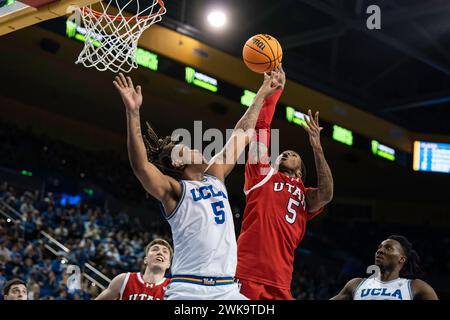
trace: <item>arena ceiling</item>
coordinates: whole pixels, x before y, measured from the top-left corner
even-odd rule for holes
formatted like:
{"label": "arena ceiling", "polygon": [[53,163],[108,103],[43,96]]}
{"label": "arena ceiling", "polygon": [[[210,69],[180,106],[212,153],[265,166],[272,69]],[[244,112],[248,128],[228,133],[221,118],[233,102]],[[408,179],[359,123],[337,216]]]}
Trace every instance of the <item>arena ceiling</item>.
{"label": "arena ceiling", "polygon": [[[107,130],[120,136],[121,150],[126,150],[125,134],[126,128],[123,106],[111,83],[111,74],[90,69],[74,64],[74,60],[82,44],[38,26],[33,26],[2,37],[0,43],[0,52],[9,58],[0,60],[0,69],[5,74],[0,89],[0,96],[36,108],[79,122]],[[437,203],[449,198],[448,177],[444,175],[415,173],[409,168],[404,168],[394,163],[373,156],[356,148],[349,148],[330,139],[322,139],[327,158],[333,169],[337,193],[341,196],[349,195],[370,198],[377,197],[402,199],[417,198],[435,199]],[[132,73],[135,82],[143,85],[144,103],[141,113],[142,120],[148,120],[160,135],[170,134],[174,128],[186,128],[193,133],[193,120],[203,120],[203,128],[217,128],[224,130],[237,122],[246,108],[236,102],[194,87],[157,72],[151,72],[141,68]],[[298,126],[287,125],[282,119],[274,119],[274,128],[280,128],[280,149],[291,149],[298,150],[309,167],[308,180],[314,183],[313,155],[306,135]],[[22,115],[23,120],[18,120],[25,126],[30,125],[46,134],[58,130],[60,136],[70,134],[75,128],[67,127],[57,129],[65,124],[38,123],[43,119],[28,119],[29,115]],[[243,177],[242,166],[238,166],[237,172],[229,177],[229,184],[241,186]],[[57,43],[59,48],[56,54],[48,49],[48,43]],[[2,120],[9,121],[11,117],[6,112],[2,114]],[[87,132],[81,139],[100,139],[96,135],[86,138]],[[433,185],[433,188],[417,188],[416,185]],[[390,183],[386,183],[386,177],[391,177]]]}
{"label": "arena ceiling", "polygon": [[[280,1],[266,0],[243,1],[237,0],[217,1],[195,0],[166,0],[168,11],[161,24],[198,39],[212,46],[237,56],[241,55],[242,44],[251,36],[258,33],[267,33],[279,38],[284,50],[284,65],[289,78],[355,105],[369,112],[416,132],[450,134],[450,19],[450,3],[445,0],[287,0]],[[206,23],[207,10],[217,7],[223,8],[228,12],[229,22],[227,29],[221,32],[212,31]],[[381,30],[369,30],[366,26],[366,8],[374,3],[381,8]]]}

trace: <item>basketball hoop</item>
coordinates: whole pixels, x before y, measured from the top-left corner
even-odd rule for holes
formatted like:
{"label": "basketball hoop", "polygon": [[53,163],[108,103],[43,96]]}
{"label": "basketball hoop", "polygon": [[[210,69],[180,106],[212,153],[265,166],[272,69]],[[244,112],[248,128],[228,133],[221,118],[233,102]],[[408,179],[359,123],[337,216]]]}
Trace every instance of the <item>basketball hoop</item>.
{"label": "basketball hoop", "polygon": [[[138,0],[107,0],[100,2],[102,9],[100,12],[93,9],[91,5],[77,9],[78,12],[82,19],[85,33],[85,38],[84,47],[75,63],[82,64],[87,68],[94,67],[100,71],[104,71],[109,70],[113,72],[129,72],[133,69],[138,67],[135,58],[138,41],[143,32],[152,25],[161,21],[162,17],[166,12],[165,6],[163,0],[147,0],[151,5],[143,7]],[[125,16],[125,10],[136,13],[130,16]]]}

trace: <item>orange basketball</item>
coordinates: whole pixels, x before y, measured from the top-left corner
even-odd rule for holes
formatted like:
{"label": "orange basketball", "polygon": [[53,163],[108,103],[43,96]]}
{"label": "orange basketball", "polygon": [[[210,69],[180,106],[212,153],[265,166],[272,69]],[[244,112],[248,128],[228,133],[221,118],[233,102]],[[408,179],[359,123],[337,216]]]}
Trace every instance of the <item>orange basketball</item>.
{"label": "orange basketball", "polygon": [[265,34],[259,34],[250,38],[245,44],[243,48],[243,59],[248,68],[253,71],[257,73],[261,73],[268,72],[273,70],[281,63],[282,59],[282,49],[277,39],[269,35]]}

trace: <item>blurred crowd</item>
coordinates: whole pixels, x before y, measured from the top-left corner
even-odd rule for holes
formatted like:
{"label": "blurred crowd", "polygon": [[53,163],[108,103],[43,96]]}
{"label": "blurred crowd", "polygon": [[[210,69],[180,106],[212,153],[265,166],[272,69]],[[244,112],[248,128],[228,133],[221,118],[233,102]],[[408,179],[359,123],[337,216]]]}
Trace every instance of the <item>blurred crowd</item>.
{"label": "blurred crowd", "polygon": [[[0,198],[21,213],[21,219],[16,223],[0,218],[0,290],[7,280],[14,278],[21,278],[27,283],[29,299],[92,299],[98,295],[100,288],[84,278],[80,289],[71,289],[68,283],[67,265],[74,264],[83,267],[85,263],[89,263],[110,279],[122,272],[141,270],[144,246],[156,237],[171,240],[166,228],[162,228],[163,221],[154,221],[151,227],[144,227],[138,218],[131,219],[127,212],[112,212],[106,209],[81,203],[75,206],[58,204],[51,192],[44,196],[26,191],[21,193],[4,181],[0,187]],[[417,229],[403,226],[383,226],[371,223],[352,224],[325,220],[320,229],[312,228],[313,232],[308,232],[300,247],[305,249],[296,254],[299,261],[293,275],[292,291],[294,298],[301,300],[315,300],[328,299],[336,294],[350,278],[364,275],[365,268],[372,263],[377,244],[390,234],[392,230],[412,236],[413,243],[421,255],[425,275],[433,275],[437,279],[443,280],[442,275],[448,275],[450,270],[450,234],[442,231],[436,233],[436,239],[427,232],[427,239],[422,239]],[[69,254],[61,252],[53,253],[46,249],[47,239],[40,233],[43,231],[68,248]],[[328,258],[320,260],[312,260],[310,256]],[[433,277],[426,280],[433,283]],[[357,238],[361,241],[352,241]]]}
{"label": "blurred crowd", "polygon": [[[98,207],[91,207],[85,203],[74,206],[58,204],[51,193],[42,198],[37,192],[33,193],[27,191],[20,193],[5,181],[0,188],[0,198],[22,214],[22,220],[17,223],[0,218],[0,291],[8,279],[17,278],[24,280],[27,284],[29,299],[92,299],[98,295],[100,288],[84,278],[80,290],[74,290],[70,288],[66,271],[67,265],[74,264],[81,267],[88,262],[110,279],[122,272],[141,271],[144,246],[156,237],[171,240],[165,229],[161,229],[162,221],[155,221],[152,228],[144,230],[138,218],[131,220],[126,212],[113,213]],[[334,294],[341,282],[337,281],[323,265],[319,268],[307,265],[294,272],[292,292],[295,298],[304,300],[327,299]],[[50,252],[45,246],[48,242],[41,232],[43,231],[70,250],[69,254]]]}
{"label": "blurred crowd", "polygon": [[[92,207],[87,204],[81,204],[74,206],[58,204],[51,193],[42,198],[38,193],[25,192],[21,194],[5,182],[0,186],[0,199],[4,200],[21,214],[21,219],[16,222],[0,218],[0,290],[8,279],[19,278],[27,283],[29,299],[92,299],[99,293],[99,288],[84,279],[80,289],[73,290],[68,283],[69,274],[65,271],[69,264],[77,265],[83,270],[85,263],[89,263],[110,279],[122,272],[141,271],[144,247],[155,238],[168,238],[160,233],[160,223],[156,222],[152,228],[144,230],[138,218],[133,219],[125,212],[113,213],[98,207]],[[46,245],[52,245],[41,232],[44,232],[62,244],[69,250],[68,254],[57,248],[56,254],[46,249]]]}
{"label": "blurred crowd", "polygon": [[63,174],[66,179],[95,181],[98,186],[122,201],[137,203],[145,199],[146,195],[139,183],[135,178],[129,165],[126,154],[120,154],[115,151],[91,151],[59,141],[52,140],[44,134],[36,134],[29,128],[21,128],[0,122],[0,145],[1,165],[13,169],[21,169],[25,168],[31,171],[39,172],[47,177],[51,177],[55,173]]}

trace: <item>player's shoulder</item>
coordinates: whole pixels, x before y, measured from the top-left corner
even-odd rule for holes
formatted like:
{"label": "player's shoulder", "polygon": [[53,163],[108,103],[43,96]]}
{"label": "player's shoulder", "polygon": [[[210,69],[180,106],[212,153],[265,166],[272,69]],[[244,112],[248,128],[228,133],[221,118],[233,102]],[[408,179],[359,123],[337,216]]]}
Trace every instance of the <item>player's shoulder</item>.
{"label": "player's shoulder", "polygon": [[368,278],[355,277],[357,278],[354,278],[348,281],[349,284],[359,284],[363,281],[367,279]]}
{"label": "player's shoulder", "polygon": [[247,196],[251,191],[257,189],[261,189],[261,187],[265,187],[271,179],[273,179],[276,170],[269,165],[264,165],[250,164],[252,165],[246,164],[245,181],[245,186],[244,191]]}
{"label": "player's shoulder", "polygon": [[202,181],[206,182],[209,181],[209,182],[212,181],[220,183],[223,183],[223,180],[219,178],[217,174],[211,173],[209,171],[204,173],[204,179]]}
{"label": "player's shoulder", "polygon": [[347,282],[346,287],[352,291],[356,291],[357,289],[367,278],[365,278],[357,277],[352,279]]}
{"label": "player's shoulder", "polygon": [[120,289],[127,280],[128,276],[128,273],[120,273],[120,274],[116,276],[111,280],[110,287],[114,289]]}
{"label": "player's shoulder", "polygon": [[419,290],[423,288],[427,288],[431,287],[428,283],[420,279],[411,279],[411,285],[414,291],[415,289]]}
{"label": "player's shoulder", "polygon": [[125,280],[126,277],[130,274],[132,274],[128,272],[124,272],[119,274],[112,280],[121,280],[121,281]]}
{"label": "player's shoulder", "polygon": [[127,272],[123,272],[116,276],[113,280],[122,284],[129,281],[130,277],[133,273]]}
{"label": "player's shoulder", "polygon": [[436,293],[430,284],[420,279],[412,279],[410,283],[411,283],[411,288],[413,296],[415,300],[437,300],[439,299]]}

